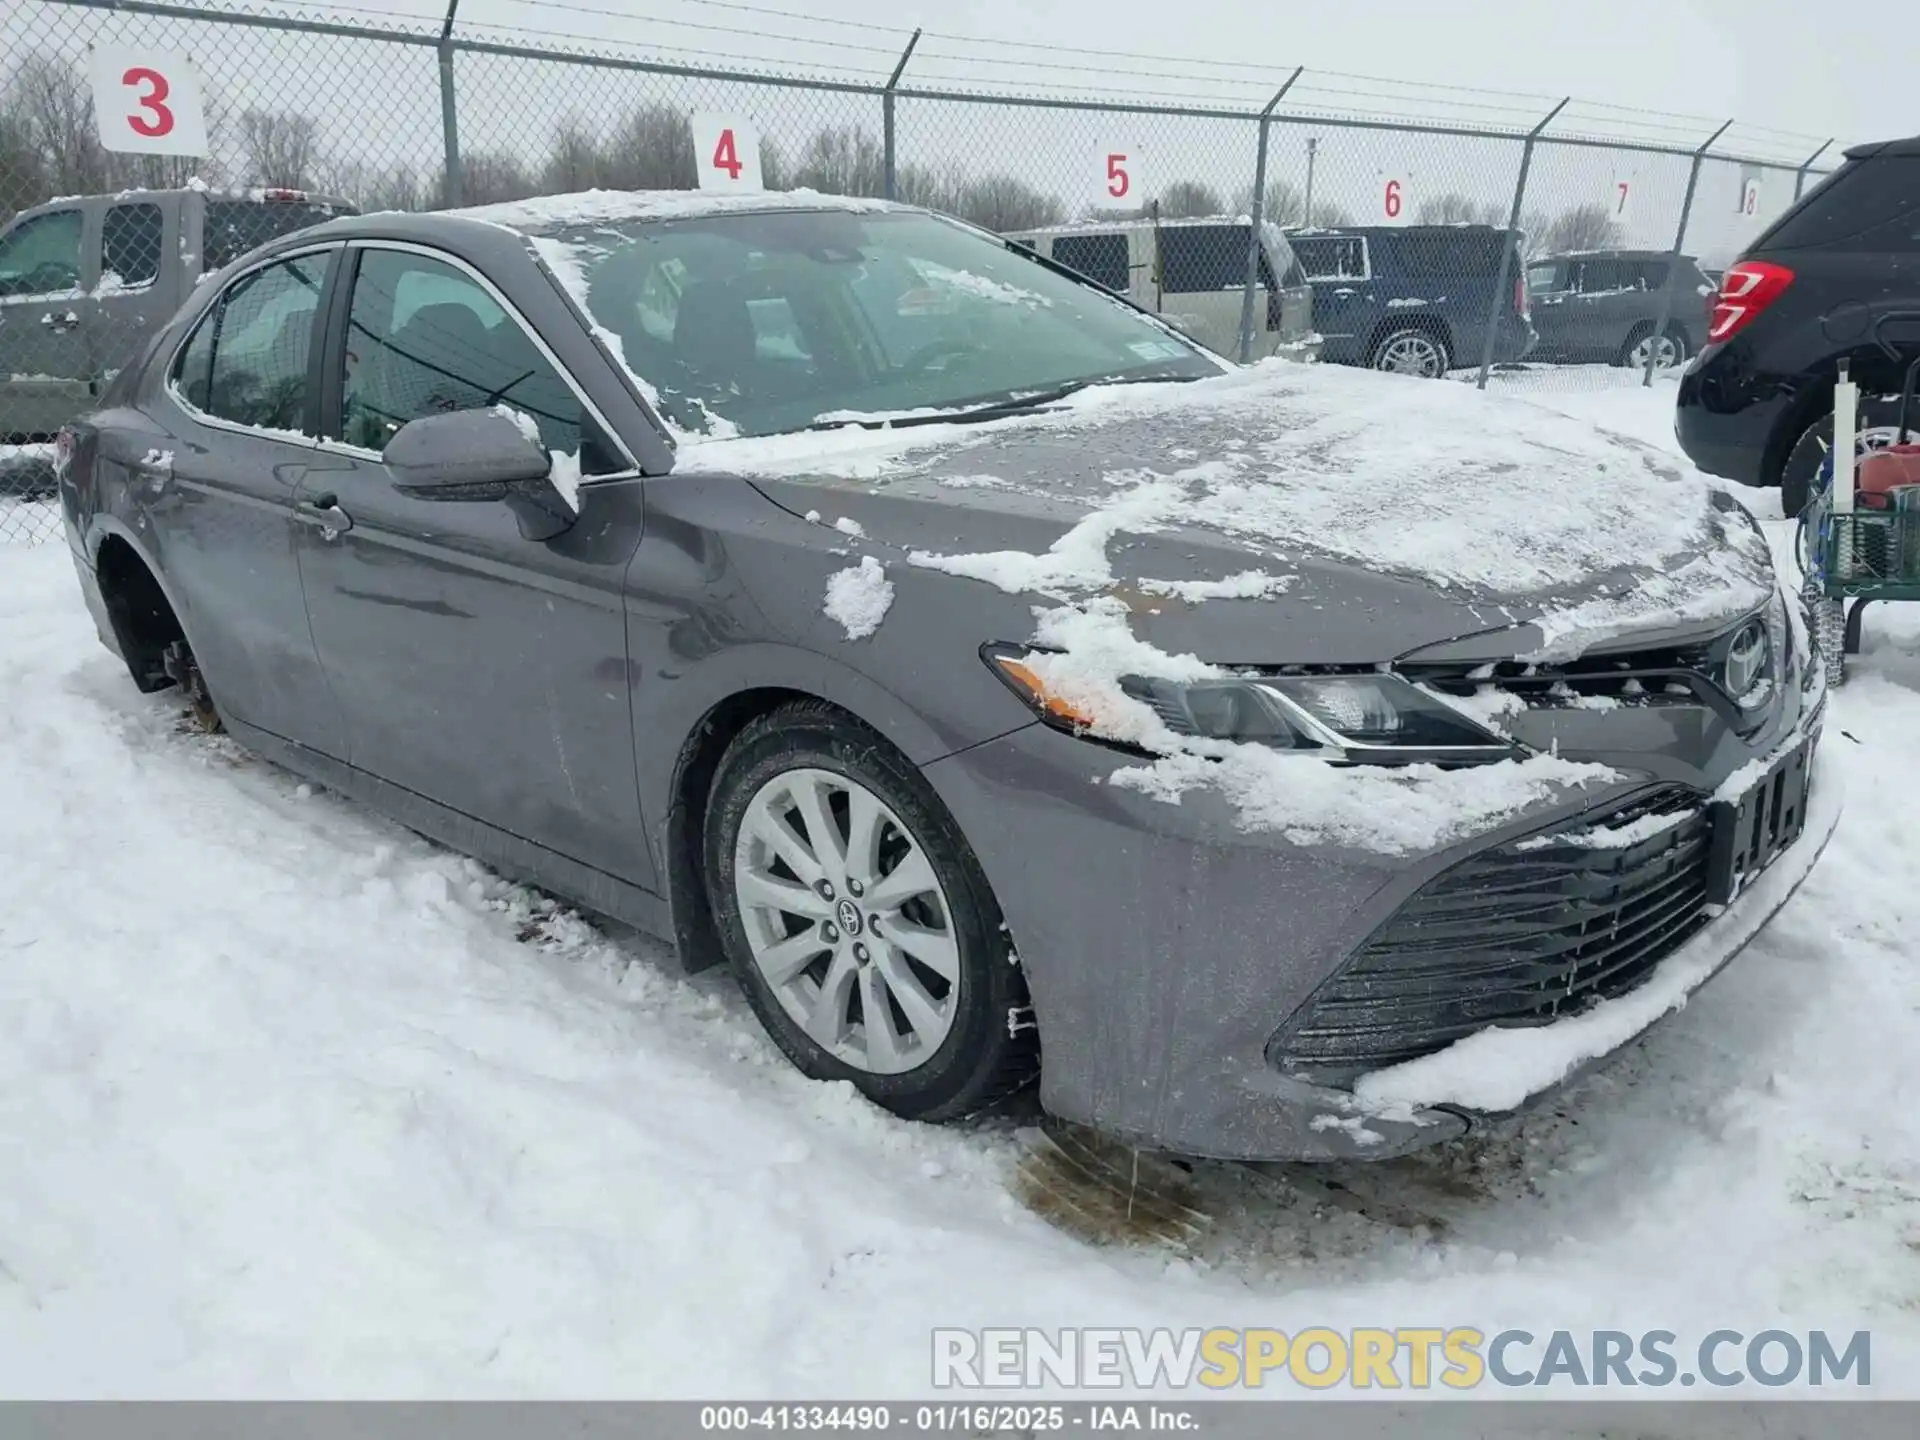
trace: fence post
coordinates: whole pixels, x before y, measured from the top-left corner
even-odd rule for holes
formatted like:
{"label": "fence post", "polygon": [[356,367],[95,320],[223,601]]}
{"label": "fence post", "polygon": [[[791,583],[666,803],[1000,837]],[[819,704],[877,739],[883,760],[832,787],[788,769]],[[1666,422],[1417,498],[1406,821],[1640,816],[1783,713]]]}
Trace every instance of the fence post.
{"label": "fence post", "polygon": [[456,208],[462,203],[463,190],[458,135],[452,35],[459,0],[449,1],[437,49],[443,131],[444,161],[443,204],[445,208]]}
{"label": "fence post", "polygon": [[1671,316],[1673,291],[1685,235],[1701,169],[1707,151],[1735,121],[1731,119],[1724,123],[1693,154],[1688,183],[1684,194],[1682,209],[1670,255],[1666,282],[1662,288],[1662,297],[1655,328],[1651,333],[1647,360],[1642,383],[1644,388],[1651,386],[1660,353],[1659,341],[1664,335]]}
{"label": "fence post", "polygon": [[888,201],[896,198],[896,151],[895,90],[922,33],[920,29],[916,28],[903,50],[882,94],[884,151],[883,195]]}
{"label": "fence post", "polygon": [[[1511,270],[1513,245],[1503,243],[1497,281],[1489,310],[1476,388],[1484,390],[1488,382],[1500,316],[1507,302],[1507,285]],[[1506,229],[1511,233],[1517,234],[1533,152],[1537,139],[1571,100],[1566,96],[1526,135]]]}
{"label": "fence post", "polygon": [[[1250,236],[1241,312],[1238,360],[1242,365],[1250,363],[1254,329],[1254,308],[1262,241],[1266,179],[1269,150],[1269,127],[1271,114],[1305,69],[1299,66],[1259,114],[1254,185],[1249,207],[1250,221]],[[1276,287],[1284,277],[1275,274]]]}
{"label": "fence post", "polygon": [[1807,170],[1834,144],[1833,139],[1829,139],[1803,162],[1796,172],[1794,194],[1794,200],[1798,201],[1801,197]]}

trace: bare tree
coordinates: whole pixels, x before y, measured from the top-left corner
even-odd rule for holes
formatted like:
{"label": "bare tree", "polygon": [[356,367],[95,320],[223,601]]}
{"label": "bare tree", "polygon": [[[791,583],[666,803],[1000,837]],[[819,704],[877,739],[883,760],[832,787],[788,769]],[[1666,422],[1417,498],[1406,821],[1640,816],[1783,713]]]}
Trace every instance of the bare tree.
{"label": "bare tree", "polygon": [[471,205],[496,203],[527,198],[541,193],[542,186],[519,156],[503,151],[476,150],[464,154],[461,159],[462,202]]}
{"label": "bare tree", "polygon": [[1622,240],[1622,228],[1609,217],[1604,204],[1588,203],[1563,211],[1546,226],[1541,237],[1541,247],[1536,253],[1549,254],[1617,248]]}
{"label": "bare tree", "polygon": [[57,194],[98,193],[113,187],[111,158],[100,144],[87,83],[79,71],[53,55],[36,54],[28,56],[14,71],[6,86],[6,106],[13,119],[16,134],[22,135],[40,159],[40,171],[49,190],[35,201]]}
{"label": "bare tree", "polygon": [[1008,175],[990,175],[971,179],[954,179],[947,186],[939,208],[991,231],[1002,233],[1025,230],[1058,223],[1065,218],[1065,208],[1057,198],[1039,191],[1025,182]]}
{"label": "bare tree", "polygon": [[[1356,223],[1355,218],[1345,207],[1329,202],[1316,202],[1309,226],[1303,194],[1292,182],[1282,179],[1268,182],[1262,213],[1263,220],[1287,228],[1297,228],[1307,224],[1309,228],[1335,229],[1350,227]],[[1241,192],[1237,199],[1240,209],[1251,209],[1251,186]]]}
{"label": "bare tree", "polygon": [[1181,180],[1170,183],[1159,195],[1160,213],[1163,218],[1174,219],[1219,216],[1226,210],[1226,204],[1220,193],[1204,183],[1191,180]]}
{"label": "bare tree", "polygon": [[1416,213],[1417,223],[1438,225],[1466,224],[1505,225],[1509,207],[1497,201],[1477,201],[1456,191],[1430,197],[1421,203]]}
{"label": "bare tree", "polygon": [[825,193],[852,196],[880,196],[885,189],[885,152],[880,142],[864,129],[850,126],[828,128],[815,133],[801,151],[791,180],[792,188],[807,188]]}
{"label": "bare tree", "polygon": [[244,111],[239,118],[239,142],[246,158],[246,179],[251,183],[268,187],[307,188],[318,153],[318,122],[313,117],[286,111],[270,111],[256,108]]}

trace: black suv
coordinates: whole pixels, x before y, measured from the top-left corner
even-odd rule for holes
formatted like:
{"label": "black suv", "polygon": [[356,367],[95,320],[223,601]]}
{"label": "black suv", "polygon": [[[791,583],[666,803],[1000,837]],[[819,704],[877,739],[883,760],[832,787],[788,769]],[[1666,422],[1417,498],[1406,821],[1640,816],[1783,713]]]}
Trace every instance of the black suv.
{"label": "black suv", "polygon": [[1501,227],[1474,225],[1433,225],[1290,231],[1293,251],[1314,291],[1313,322],[1324,338],[1322,360],[1433,377],[1459,366],[1478,365],[1501,274],[1503,248],[1508,259],[1496,323],[1494,360],[1517,361],[1529,353],[1537,339],[1529,319],[1529,299],[1517,232]]}
{"label": "black suv", "polygon": [[1871,443],[1891,440],[1902,368],[1881,349],[1875,337],[1909,349],[1920,340],[1920,319],[1900,319],[1920,311],[1920,137],[1858,146],[1846,152],[1846,162],[1771,225],[1721,279],[1703,349],[1681,379],[1675,428],[1682,448],[1704,471],[1752,485],[1779,486],[1787,514],[1799,513],[1832,438],[1832,389],[1838,360],[1846,358],[1863,389],[1862,412]]}
{"label": "black suv", "polygon": [[[1667,251],[1611,250],[1544,256],[1528,264],[1527,281],[1534,307],[1532,319],[1541,339],[1532,359],[1554,362],[1597,362],[1644,367],[1652,350],[1660,367],[1681,364],[1704,340],[1707,300],[1716,288],[1691,256],[1674,257]],[[1663,328],[1661,312],[1664,304],[1667,312]],[[1665,293],[1671,275],[1672,290]]]}

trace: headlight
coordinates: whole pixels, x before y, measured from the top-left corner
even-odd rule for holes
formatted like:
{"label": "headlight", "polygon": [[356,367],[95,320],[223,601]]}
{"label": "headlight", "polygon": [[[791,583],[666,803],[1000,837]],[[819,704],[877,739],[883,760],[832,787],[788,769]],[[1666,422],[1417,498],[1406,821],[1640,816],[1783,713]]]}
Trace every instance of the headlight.
{"label": "headlight", "polygon": [[[1317,753],[1326,758],[1398,763],[1417,760],[1464,761],[1506,758],[1518,752],[1516,746],[1396,675],[1371,673],[1231,677],[1188,681],[1126,676],[1119,684],[1124,695],[1145,705],[1175,734],[1203,740],[1261,744],[1273,748]],[[1088,697],[1068,697],[1049,687],[1024,652],[992,646],[985,654],[998,673],[1046,722],[1075,733],[1127,739],[1130,725],[1105,723]]]}

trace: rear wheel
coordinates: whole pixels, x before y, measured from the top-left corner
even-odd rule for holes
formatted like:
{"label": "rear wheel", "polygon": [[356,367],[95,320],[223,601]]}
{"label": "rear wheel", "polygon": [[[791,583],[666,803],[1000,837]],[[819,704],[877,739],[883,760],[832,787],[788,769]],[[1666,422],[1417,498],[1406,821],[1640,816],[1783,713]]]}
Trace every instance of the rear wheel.
{"label": "rear wheel", "polygon": [[1446,342],[1438,335],[1424,328],[1408,328],[1387,333],[1376,343],[1369,362],[1372,368],[1384,372],[1413,375],[1424,378],[1444,377],[1452,362]]}
{"label": "rear wheel", "polygon": [[761,1023],[791,1061],[810,1078],[847,1080],[877,1103],[903,1117],[945,1121],[984,1109],[1018,1089],[1037,1072],[1038,1046],[1025,989],[995,902],[972,850],[923,777],[877,735],[825,704],[802,701],[749,723],[722,758],[711,795],[706,837],[706,884],[729,959]]}
{"label": "rear wheel", "polygon": [[1645,371],[1650,355],[1657,369],[1664,370],[1676,367],[1684,363],[1687,357],[1687,347],[1684,337],[1672,329],[1657,337],[1650,328],[1631,339],[1623,348],[1619,362],[1630,368]]}

